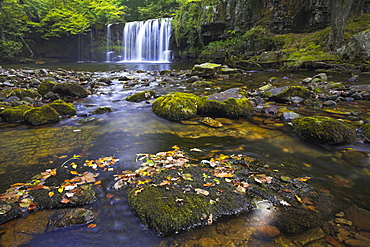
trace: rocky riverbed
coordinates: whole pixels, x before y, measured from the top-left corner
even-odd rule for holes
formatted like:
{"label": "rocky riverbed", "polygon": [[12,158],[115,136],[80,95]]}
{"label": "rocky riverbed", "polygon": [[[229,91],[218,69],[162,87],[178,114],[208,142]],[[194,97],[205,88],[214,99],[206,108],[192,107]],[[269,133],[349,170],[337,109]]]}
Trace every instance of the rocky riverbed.
{"label": "rocky riverbed", "polygon": [[[253,85],[246,83],[230,88],[225,87],[228,80],[247,81],[248,72],[232,69],[217,65],[206,65],[202,71],[199,65],[191,71],[142,71],[78,72],[65,70],[27,69],[3,69],[0,76],[1,86],[2,126],[6,128],[23,125],[47,125],[77,117],[79,121],[93,121],[100,114],[109,114],[115,111],[114,102],[130,100],[127,104],[154,105],[162,105],[155,103],[177,92],[183,93],[173,102],[181,102],[184,92],[186,104],[192,104],[191,111],[184,105],[167,105],[166,112],[172,116],[177,116],[172,123],[207,130],[207,134],[240,137],[249,133],[232,126],[240,124],[243,118],[262,128],[284,132],[297,133],[300,137],[318,145],[325,144],[360,143],[367,145],[369,117],[367,111],[370,97],[367,85],[349,85],[345,82],[333,82],[328,74],[320,73],[295,81],[287,81],[283,86],[280,78],[271,78]],[[75,174],[72,162],[68,162],[69,168],[58,169],[57,174],[65,173],[71,176],[83,179],[82,185],[91,184],[95,191],[101,184],[96,181],[110,181],[116,174],[116,185],[106,182],[106,187],[118,189],[106,198],[110,201],[124,187],[129,190],[129,203],[143,223],[158,233],[169,234],[200,225],[206,225],[217,232],[207,238],[193,235],[184,246],[199,245],[210,240],[215,246],[231,241],[243,244],[274,239],[273,241],[290,241],[298,246],[314,241],[324,244],[355,246],[367,243],[369,231],[357,218],[365,218],[368,213],[364,208],[339,208],[321,200],[331,200],[331,195],[323,193],[317,186],[310,187],[311,176],[291,177],[289,173],[278,172],[281,167],[266,163],[256,164],[235,152],[235,156],[217,156],[212,159],[206,159],[211,153],[202,155],[205,159],[192,162],[177,162],[179,158],[189,160],[180,152],[176,150],[143,156],[146,162],[141,169],[126,171],[115,170],[100,172],[109,175],[99,180],[89,165]],[[1,211],[4,218],[11,211],[13,216],[20,216],[43,208],[75,206],[80,203],[68,205],[70,199],[77,195],[70,191],[59,191],[65,184],[54,184],[52,188],[45,180],[55,176],[52,167],[40,178],[11,187],[2,197]],[[155,202],[149,209],[142,207],[148,195],[159,194],[175,200],[167,203],[172,207],[185,209],[197,200],[205,205],[196,220],[191,220],[178,222],[176,218],[171,223],[160,225],[161,218],[156,217]],[[221,230],[226,226],[215,220],[224,215],[239,214],[246,211],[265,212],[266,207],[258,205],[266,204],[270,211],[275,210],[274,223],[260,221],[252,231],[243,234],[242,241],[239,234]],[[122,90],[129,90],[131,96],[112,100],[113,104],[93,108],[89,113],[79,112],[81,100],[86,97],[94,97],[98,95],[115,95],[108,88],[118,84]],[[351,149],[343,149],[341,158],[349,161],[368,174],[369,168],[367,151]],[[35,124],[27,116],[41,107],[57,114],[53,121],[39,121]],[[298,237],[287,239],[284,234],[302,233],[313,227],[304,241]],[[40,203],[46,198],[53,198],[54,194],[59,195],[52,204]],[[41,199],[28,191],[46,190]],[[232,200],[245,203],[241,206],[225,203]],[[243,102],[228,109],[228,102],[239,102]],[[243,225],[258,219],[243,218]],[[248,114],[240,115],[242,107],[248,108]],[[302,127],[301,121],[307,121],[309,127]],[[192,132],[195,139],[203,133]],[[175,193],[184,190],[184,198]],[[82,200],[81,206],[94,200]],[[325,119],[332,121],[322,128]],[[287,216],[300,214],[299,219]],[[23,206],[14,211],[17,203]],[[92,217],[87,217],[86,224],[90,223]],[[16,121],[8,116],[16,114]],[[236,160],[244,160],[238,167]],[[225,198],[221,191],[228,191]],[[17,194],[17,199],[9,195]],[[157,114],[165,118],[166,114]],[[320,208],[323,204],[329,208]],[[154,113],[160,111],[153,108]],[[311,220],[303,220],[306,216]],[[338,126],[344,126],[340,131]],[[194,149],[193,152],[203,151]]]}

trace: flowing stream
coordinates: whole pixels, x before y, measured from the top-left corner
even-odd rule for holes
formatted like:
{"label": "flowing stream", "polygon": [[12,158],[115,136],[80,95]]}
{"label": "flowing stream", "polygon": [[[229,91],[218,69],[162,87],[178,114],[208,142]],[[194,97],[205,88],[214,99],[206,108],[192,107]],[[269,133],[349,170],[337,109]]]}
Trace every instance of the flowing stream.
{"label": "flowing stream", "polygon": [[[231,88],[245,86],[256,89],[273,76],[277,77],[280,85],[294,85],[307,76],[313,76],[315,72],[304,72],[295,74],[250,72],[241,78],[219,81],[214,79],[214,85],[209,88],[194,88],[181,82],[175,75],[164,88],[160,84],[159,75],[156,71],[163,69],[162,65],[103,65],[95,75],[101,77],[129,76],[150,81],[150,86],[125,87],[116,79],[112,85],[99,88],[96,93],[74,103],[77,110],[77,116],[63,119],[58,124],[35,127],[3,124],[0,128],[0,155],[1,159],[0,172],[1,176],[0,185],[1,194],[12,183],[23,182],[46,169],[58,166],[75,154],[82,155],[82,160],[110,156],[118,158],[117,168],[122,170],[138,168],[141,164],[135,161],[137,153],[154,153],[170,150],[172,146],[177,145],[186,152],[193,148],[198,148],[205,151],[197,155],[203,158],[210,158],[218,154],[245,154],[252,157],[264,159],[268,162],[281,165],[279,172],[293,176],[311,176],[310,185],[323,187],[342,204],[337,206],[343,209],[354,204],[369,210],[370,200],[370,193],[368,189],[370,185],[369,164],[350,164],[342,151],[351,148],[364,152],[370,152],[370,146],[360,140],[351,145],[341,146],[326,146],[310,143],[299,138],[288,124],[278,129],[247,119],[239,119],[221,128],[213,128],[202,125],[188,125],[159,118],[152,112],[150,104],[144,102],[134,103],[124,100],[127,96],[140,91],[153,90],[160,94],[176,91],[193,92],[197,94],[210,94]],[[222,219],[212,226],[199,228],[167,238],[157,236],[141,225],[131,210],[125,196],[119,195],[109,198],[105,195],[116,193],[111,189],[110,185],[100,191],[97,202],[86,207],[91,209],[96,213],[95,227],[90,229],[86,225],[69,227],[34,235],[30,242],[24,246],[174,246],[185,246],[195,239],[221,239],[225,243],[229,242],[241,247],[248,236],[249,224],[245,214],[229,219]],[[370,102],[362,102],[357,105],[345,104],[338,106],[338,110],[356,110],[368,109]],[[99,115],[90,115],[98,106],[110,106],[114,112]],[[332,81],[346,81],[349,76],[340,74],[331,76]],[[297,105],[296,110],[302,114],[317,114]],[[135,70],[124,72],[124,68],[146,70],[148,73],[139,73]],[[365,110],[359,115],[365,120],[370,117]],[[369,78],[361,76],[358,84],[365,83]],[[220,234],[220,229],[230,229],[226,233]],[[77,71],[83,65],[72,65]],[[176,65],[171,65],[165,69],[171,69]],[[342,119],[351,117],[343,114]],[[99,65],[94,65],[98,71]]]}

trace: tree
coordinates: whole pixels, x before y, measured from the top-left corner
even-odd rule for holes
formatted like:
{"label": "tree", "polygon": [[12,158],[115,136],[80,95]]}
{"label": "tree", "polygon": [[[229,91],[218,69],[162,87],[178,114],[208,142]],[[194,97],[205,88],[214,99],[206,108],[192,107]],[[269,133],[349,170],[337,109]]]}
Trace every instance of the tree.
{"label": "tree", "polygon": [[354,0],[331,0],[331,28],[329,36],[328,45],[331,50],[336,50],[342,45],[344,38],[344,28],[350,12]]}

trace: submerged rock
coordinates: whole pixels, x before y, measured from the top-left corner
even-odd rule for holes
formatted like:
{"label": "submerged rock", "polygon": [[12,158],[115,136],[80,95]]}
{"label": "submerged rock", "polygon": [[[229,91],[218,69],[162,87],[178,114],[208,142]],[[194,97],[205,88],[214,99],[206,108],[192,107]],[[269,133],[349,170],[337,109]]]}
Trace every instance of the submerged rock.
{"label": "submerged rock", "polygon": [[295,130],[302,138],[315,142],[323,144],[332,144],[351,143],[355,140],[356,136],[356,131],[353,127],[333,118],[318,116],[320,117],[300,117],[292,119],[293,126]]}
{"label": "submerged rock", "polygon": [[112,109],[111,108],[106,106],[101,106],[103,107],[99,107],[95,109],[92,113],[93,114],[103,114],[108,112],[112,112]]}
{"label": "submerged rock", "polygon": [[370,122],[368,123],[367,123],[361,126],[360,128],[362,131],[362,135],[363,133],[364,137],[370,139]]}

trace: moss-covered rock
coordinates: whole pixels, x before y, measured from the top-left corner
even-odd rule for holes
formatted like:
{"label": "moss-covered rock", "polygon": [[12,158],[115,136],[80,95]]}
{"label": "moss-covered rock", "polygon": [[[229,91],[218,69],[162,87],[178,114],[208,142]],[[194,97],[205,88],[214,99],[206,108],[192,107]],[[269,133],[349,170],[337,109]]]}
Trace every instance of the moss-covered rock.
{"label": "moss-covered rock", "polygon": [[15,96],[22,100],[23,98],[28,97],[32,99],[35,99],[40,97],[41,96],[36,90],[32,89],[9,89],[2,92],[2,94],[4,94],[8,97]]}
{"label": "moss-covered rock", "polygon": [[214,77],[220,70],[222,65],[220,64],[208,63],[204,63],[199,65],[194,65],[194,66],[191,73],[192,76],[209,77]]}
{"label": "moss-covered rock", "polygon": [[192,87],[209,87],[213,85],[213,82],[211,81],[196,81],[192,83]]}
{"label": "moss-covered rock", "polygon": [[44,81],[42,82],[41,82],[37,88],[37,91],[42,95],[44,95],[48,93],[48,92],[52,92],[55,85],[57,85],[57,83],[52,81]]}
{"label": "moss-covered rock", "polygon": [[362,130],[362,134],[367,138],[370,138],[370,122],[368,123],[367,123],[361,126],[360,129]]}
{"label": "moss-covered rock", "polygon": [[194,117],[197,113],[198,103],[201,99],[197,96],[192,94],[175,92],[176,93],[171,93],[164,96],[160,97],[153,101],[152,108],[153,111],[156,115],[169,120],[183,120],[188,119]]}
{"label": "moss-covered rock", "polygon": [[56,110],[59,115],[64,116],[72,116],[76,114],[76,110],[73,104],[71,103],[66,103],[65,101],[61,100],[57,100],[49,104],[49,106]]}
{"label": "moss-covered rock", "polygon": [[151,99],[152,98],[157,94],[154,91],[150,90],[151,91],[146,91],[137,93],[127,97],[126,100],[132,102],[138,102]]}
{"label": "moss-covered rock", "polygon": [[103,107],[99,107],[92,112],[92,114],[103,114],[108,112],[112,112],[112,109],[110,107],[102,106]]}
{"label": "moss-covered rock", "polygon": [[317,116],[319,117],[299,117],[292,120],[293,126],[296,132],[302,137],[307,140],[323,144],[332,144],[351,143],[355,140],[356,136],[356,131],[353,127],[342,122],[338,120],[327,117]]}
{"label": "moss-covered rock", "polygon": [[19,105],[21,106],[17,106],[5,109],[0,113],[1,117],[3,117],[6,122],[11,123],[19,123],[24,121],[24,113],[29,110],[31,109],[31,107],[27,105]]}
{"label": "moss-covered rock", "polygon": [[74,97],[83,98],[87,97],[89,93],[80,85],[76,83],[71,82],[69,83],[60,83],[55,85],[52,90],[54,93],[58,93],[65,96],[69,96]]}
{"label": "moss-covered rock", "polygon": [[252,103],[248,99],[237,93],[219,93],[206,97],[202,97],[202,101],[199,104],[199,114],[208,115],[216,117],[239,118],[244,118],[253,115],[254,111],[254,107]]}
{"label": "moss-covered rock", "polygon": [[51,123],[55,123],[59,121],[59,115],[57,111],[52,107],[48,105],[44,105],[44,106],[34,108],[29,110],[24,113],[24,117],[27,123],[31,124],[32,125],[41,125]]}
{"label": "moss-covered rock", "polygon": [[311,97],[311,92],[307,88],[300,86],[285,86],[287,87],[283,87],[271,89],[265,92],[264,95],[271,98],[276,101],[281,102],[291,101],[293,97],[299,97],[303,99],[307,99],[307,98]]}

